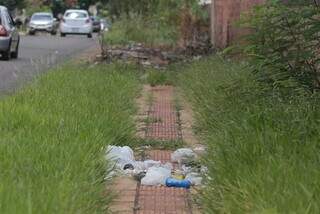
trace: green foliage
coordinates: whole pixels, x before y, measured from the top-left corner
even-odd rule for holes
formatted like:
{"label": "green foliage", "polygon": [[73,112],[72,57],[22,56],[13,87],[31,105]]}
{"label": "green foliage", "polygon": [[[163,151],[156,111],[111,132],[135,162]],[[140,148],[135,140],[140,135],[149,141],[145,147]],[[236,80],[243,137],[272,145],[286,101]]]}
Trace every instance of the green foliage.
{"label": "green foliage", "polygon": [[204,164],[208,166],[209,172],[202,197],[204,208],[203,213],[311,213],[320,213],[320,173],[319,169],[320,159],[319,113],[320,98],[318,93],[312,94],[307,90],[297,88],[291,95],[271,88],[269,84],[261,84],[249,70],[238,64],[228,63],[216,57],[199,61],[185,68],[185,72],[179,74],[180,84],[185,91],[187,96],[192,103],[198,123],[197,128],[208,147],[208,153],[204,160]]}
{"label": "green foliage", "polygon": [[[167,46],[172,46],[177,44],[178,38],[182,36],[180,31],[192,31],[192,20],[196,17],[199,19],[208,20],[208,14],[202,9],[197,0],[139,0],[135,1],[127,0],[120,1],[116,0],[109,0],[107,6],[109,10],[109,16],[115,20],[114,27],[107,37],[107,41],[111,44],[127,44],[131,42],[137,42],[144,43],[148,45]],[[184,30],[182,27],[183,19],[184,15],[188,15],[188,22]]]}
{"label": "green foliage", "polygon": [[21,213],[63,213],[105,213],[111,196],[111,190],[106,188],[105,176],[110,168],[105,159],[105,147],[111,144],[131,145],[132,139],[135,129],[134,122],[131,116],[135,112],[134,105],[134,99],[138,91],[138,82],[132,71],[132,67],[115,65],[89,66],[65,66],[43,76],[31,86],[12,96],[0,101],[0,213],[12,214]]}
{"label": "green foliage", "polygon": [[0,5],[4,6],[11,10],[17,7],[20,8],[22,8],[25,4],[25,0],[0,0]]}
{"label": "green foliage", "polygon": [[173,74],[169,71],[165,70],[152,70],[154,69],[147,71],[147,83],[151,85],[151,86],[164,85],[172,85],[172,80],[169,76]]}
{"label": "green foliage", "polygon": [[124,45],[136,42],[145,44],[148,46],[155,46],[153,45],[162,46],[171,46],[175,45],[177,38],[177,32],[175,27],[165,23],[159,22],[152,18],[146,19],[140,15],[135,14],[131,14],[128,16],[124,15],[115,22],[112,26],[111,31],[106,34],[104,40],[107,45],[114,45],[119,44]]}
{"label": "green foliage", "polygon": [[254,32],[246,38],[249,43],[245,48],[246,54],[250,57],[253,68],[259,75],[260,79],[274,85],[274,87],[286,87],[293,88],[297,86],[307,87],[311,90],[320,86],[319,69],[320,56],[319,54],[320,8],[314,3],[308,3],[302,4],[298,1],[290,2],[290,6],[274,1],[269,1],[266,5],[260,6],[255,8],[252,13],[243,20],[243,25],[252,28]]}
{"label": "green foliage", "polygon": [[26,12],[28,16],[32,16],[33,13],[40,12],[51,12],[51,8],[48,6],[39,5],[39,6],[30,7],[26,8]]}

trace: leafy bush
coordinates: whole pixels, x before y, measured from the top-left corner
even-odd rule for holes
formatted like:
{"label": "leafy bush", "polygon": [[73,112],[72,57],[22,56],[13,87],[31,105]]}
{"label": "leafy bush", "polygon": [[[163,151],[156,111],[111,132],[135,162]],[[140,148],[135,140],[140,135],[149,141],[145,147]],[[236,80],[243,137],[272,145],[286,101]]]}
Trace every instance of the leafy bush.
{"label": "leafy bush", "polygon": [[110,32],[105,35],[105,43],[108,45],[114,45],[118,44],[123,45],[129,44],[134,42],[143,43],[149,46],[171,46],[175,45],[177,38],[177,32],[175,28],[165,23],[158,22],[151,18],[147,19],[140,15],[134,14],[129,14],[128,16],[124,15],[114,23]]}
{"label": "leafy bush", "polygon": [[320,213],[320,173],[319,169],[320,161],[320,138],[319,133],[320,125],[319,121],[320,117],[319,107],[320,103],[319,94],[300,89],[298,94],[289,95],[279,90],[272,89],[269,84],[263,84],[255,79],[252,73],[238,64],[228,63],[218,58],[214,57],[194,63],[185,69],[183,73],[179,74],[180,84],[191,101],[198,121],[197,129],[202,135],[208,147],[208,153],[203,162],[209,167],[209,173],[202,197],[204,206],[204,213],[315,213]]}
{"label": "leafy bush", "polygon": [[110,66],[95,66],[90,68],[86,66],[65,66],[43,76],[31,86],[12,96],[1,100],[0,107],[0,213],[12,214],[21,213],[105,213],[111,196],[111,191],[106,189],[106,183],[104,179],[108,170],[108,166],[104,158],[106,145],[115,144],[130,145],[135,130],[133,121],[130,115],[134,113],[133,101],[138,89],[136,78],[130,71],[130,67],[114,65]]}
{"label": "leafy bush", "polygon": [[110,10],[110,14],[114,19],[114,25],[111,31],[106,36],[106,41],[110,44],[128,44],[132,42],[136,42],[143,43],[149,46],[162,46],[169,47],[176,46],[178,39],[188,36],[188,39],[192,38],[192,34],[199,29],[192,25],[207,23],[209,19],[207,12],[202,9],[197,0],[159,0],[119,1],[109,1],[108,6]]}
{"label": "leafy bush", "polygon": [[319,49],[320,29],[320,7],[315,3],[305,2],[302,5],[300,1],[291,1],[289,6],[277,1],[270,1],[265,5],[256,7],[250,15],[243,20],[244,25],[253,29],[253,33],[246,37],[250,44],[244,48],[251,60],[251,64],[254,69],[259,75],[261,79],[270,83],[277,87],[292,87],[301,86],[306,87],[312,90],[320,87],[319,69],[320,65]]}

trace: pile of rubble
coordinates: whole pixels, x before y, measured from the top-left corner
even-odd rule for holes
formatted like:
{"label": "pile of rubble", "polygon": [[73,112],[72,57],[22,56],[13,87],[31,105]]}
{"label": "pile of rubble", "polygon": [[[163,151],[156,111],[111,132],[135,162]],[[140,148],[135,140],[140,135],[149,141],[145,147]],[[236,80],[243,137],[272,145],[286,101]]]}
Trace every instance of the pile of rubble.
{"label": "pile of rubble", "polygon": [[201,45],[199,41],[197,43],[193,42],[188,43],[185,48],[181,49],[168,50],[164,50],[159,48],[154,48],[146,47],[139,43],[123,46],[105,46],[103,52],[103,60],[106,60],[108,62],[118,61],[119,60],[128,63],[135,63],[147,67],[160,68],[164,68],[170,64],[176,62],[186,61],[195,58],[197,59],[203,55],[209,55],[212,51],[210,44],[201,42]]}
{"label": "pile of rubble", "polygon": [[119,60],[124,61],[130,63],[136,63],[142,65],[142,66],[160,68],[165,67],[171,63],[183,60],[186,58],[175,51],[164,51],[158,48],[151,48],[145,47],[141,44],[137,43],[139,44],[135,44],[124,46],[114,46],[106,47],[103,54],[103,58],[109,62]]}

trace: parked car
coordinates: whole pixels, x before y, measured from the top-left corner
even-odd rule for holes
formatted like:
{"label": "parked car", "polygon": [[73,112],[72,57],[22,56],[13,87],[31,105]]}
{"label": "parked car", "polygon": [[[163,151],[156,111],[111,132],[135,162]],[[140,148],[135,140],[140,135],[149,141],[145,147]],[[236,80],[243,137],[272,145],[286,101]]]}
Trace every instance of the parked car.
{"label": "parked car", "polygon": [[100,19],[100,26],[101,30],[105,31],[109,31],[111,27],[110,21],[109,23],[106,19]]}
{"label": "parked car", "polygon": [[19,48],[19,44],[20,40],[19,33],[17,29],[16,25],[12,17],[5,6],[0,6],[0,50],[1,58],[4,60],[8,60],[11,58],[17,58],[18,56]]}
{"label": "parked car", "polygon": [[52,13],[34,13],[32,16],[28,25],[28,31],[30,35],[34,35],[36,32],[41,31],[50,33],[54,36],[57,32],[57,23],[56,25],[57,20],[54,18]]}
{"label": "parked car", "polygon": [[92,21],[89,16],[88,12],[85,10],[67,10],[64,15],[61,22],[60,23],[60,33],[61,37],[65,37],[68,34],[72,34],[87,35],[88,39],[92,37],[93,28],[93,24]]}
{"label": "parked car", "polygon": [[93,25],[93,32],[100,32],[101,30],[101,22],[100,17],[96,16],[91,16],[91,18]]}

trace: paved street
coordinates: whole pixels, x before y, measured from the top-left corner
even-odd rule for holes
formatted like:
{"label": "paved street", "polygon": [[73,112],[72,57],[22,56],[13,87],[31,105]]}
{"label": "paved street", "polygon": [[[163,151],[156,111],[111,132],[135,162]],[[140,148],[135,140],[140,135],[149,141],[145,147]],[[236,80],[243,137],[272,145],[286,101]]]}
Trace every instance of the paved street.
{"label": "paved street", "polygon": [[17,88],[21,83],[39,73],[45,71],[54,66],[67,60],[67,59],[93,47],[98,46],[98,42],[97,38],[89,39],[85,36],[67,36],[65,39],[58,36],[42,35],[37,36],[21,36],[19,59],[8,61],[4,61],[0,60],[0,93],[6,92]]}

